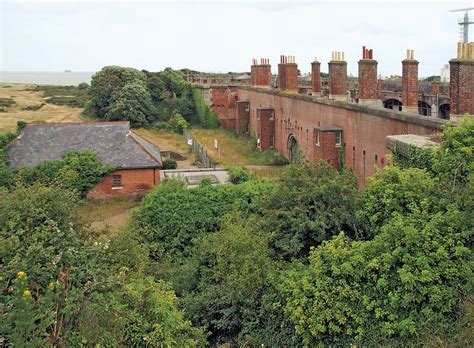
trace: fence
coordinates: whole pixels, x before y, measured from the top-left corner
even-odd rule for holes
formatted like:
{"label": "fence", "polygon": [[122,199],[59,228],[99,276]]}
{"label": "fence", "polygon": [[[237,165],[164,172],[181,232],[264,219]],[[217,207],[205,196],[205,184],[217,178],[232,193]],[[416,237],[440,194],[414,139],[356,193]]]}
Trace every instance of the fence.
{"label": "fence", "polygon": [[215,170],[216,165],[214,161],[208,156],[207,152],[203,146],[198,143],[188,130],[185,130],[183,133],[184,137],[188,140],[188,145],[190,139],[192,142],[192,146],[193,152],[197,158],[199,162],[199,167],[210,168],[214,168]]}

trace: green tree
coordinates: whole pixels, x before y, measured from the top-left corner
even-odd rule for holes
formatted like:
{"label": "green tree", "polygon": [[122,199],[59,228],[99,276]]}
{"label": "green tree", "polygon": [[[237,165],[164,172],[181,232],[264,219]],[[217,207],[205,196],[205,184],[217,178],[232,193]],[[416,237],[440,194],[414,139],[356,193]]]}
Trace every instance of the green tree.
{"label": "green tree", "polygon": [[152,103],[150,94],[145,85],[141,83],[128,83],[122,88],[114,92],[111,97],[110,101],[110,105],[107,110],[105,117],[108,121],[127,120],[131,122],[132,126],[137,127],[147,126],[154,117],[156,111]]}
{"label": "green tree", "polygon": [[324,240],[328,239],[342,231],[344,231],[353,236],[357,234],[357,221],[355,217],[355,204],[357,196],[357,184],[354,176],[348,173],[340,174],[334,170],[326,162],[318,162],[315,166],[298,164],[289,166],[282,177],[277,190],[262,204],[263,216],[263,229],[275,232],[272,244],[278,257],[288,260],[294,257],[306,257],[311,247],[318,245]]}

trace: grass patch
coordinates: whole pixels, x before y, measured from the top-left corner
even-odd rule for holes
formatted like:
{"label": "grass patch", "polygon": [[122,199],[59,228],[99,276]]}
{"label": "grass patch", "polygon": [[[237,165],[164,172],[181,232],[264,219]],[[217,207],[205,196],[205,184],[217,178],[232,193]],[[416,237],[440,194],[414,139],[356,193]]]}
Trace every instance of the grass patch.
{"label": "grass patch", "polygon": [[9,107],[15,104],[15,101],[11,98],[0,98],[0,107]]}
{"label": "grass patch", "polygon": [[135,133],[150,141],[156,145],[161,149],[166,149],[171,146],[183,153],[189,153],[189,145],[187,145],[186,139],[181,135],[176,133],[160,130],[154,130],[141,128],[133,130]]}
{"label": "grass patch", "polygon": [[80,219],[83,223],[89,223],[100,222],[111,218],[119,214],[127,211],[139,205],[142,199],[142,196],[133,196],[131,197],[110,198],[104,199],[97,199],[93,200],[87,199],[82,201],[78,207],[77,212]]}
{"label": "grass patch", "polygon": [[88,93],[88,88],[80,88],[76,86],[66,86],[44,85],[36,85],[36,86],[27,88],[26,91],[42,92],[43,96],[47,103],[72,107],[84,107],[89,98]]}
{"label": "grass patch", "polygon": [[[238,136],[236,133],[230,130],[222,129],[192,129],[191,133],[194,137],[206,150],[213,161],[221,165],[274,165],[276,158],[281,157],[277,152],[273,151],[260,152],[253,148],[252,141],[249,137]],[[214,147],[214,140],[216,139],[220,145],[220,158],[217,151]]]}
{"label": "grass patch", "polygon": [[275,167],[257,168],[251,168],[253,167],[248,168],[249,172],[254,178],[261,179],[265,179],[270,180],[277,181],[281,178],[285,171],[286,167],[284,166],[273,166]]}
{"label": "grass patch", "polygon": [[23,107],[22,110],[31,111],[36,111],[40,109],[45,105],[47,104],[44,103],[40,103],[42,104],[35,105],[31,105]]}

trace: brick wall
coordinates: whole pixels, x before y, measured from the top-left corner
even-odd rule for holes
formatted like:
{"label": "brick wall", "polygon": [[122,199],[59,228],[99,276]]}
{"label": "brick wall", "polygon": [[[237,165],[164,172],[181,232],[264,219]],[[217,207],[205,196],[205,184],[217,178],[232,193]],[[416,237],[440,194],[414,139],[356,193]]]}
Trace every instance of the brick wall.
{"label": "brick wall", "polygon": [[275,141],[275,124],[274,117],[275,111],[271,108],[257,108],[257,139],[260,139],[260,151],[266,151],[274,147]]}
{"label": "brick wall", "polygon": [[450,62],[450,113],[453,115],[461,115],[468,113],[474,116],[474,60],[464,60],[452,59]]}
{"label": "brick wall", "polygon": [[315,93],[320,93],[321,91],[321,87],[320,68],[320,62],[315,61],[311,63],[312,71],[312,76],[311,74],[312,82],[312,92]]}
{"label": "brick wall", "polygon": [[232,88],[225,86],[211,86],[211,110],[217,113],[218,118],[220,126],[227,129],[235,129],[235,110],[236,88]]}
{"label": "brick wall", "polygon": [[[114,171],[104,178],[102,182],[94,186],[88,193],[88,198],[98,198],[113,197],[144,194],[152,189],[155,185],[159,184],[160,180],[159,169],[149,168],[145,169],[123,169]],[[114,175],[120,175],[122,186],[118,187],[114,187]]]}
{"label": "brick wall", "polygon": [[271,85],[271,65],[269,64],[260,64],[258,65],[252,65],[251,68],[251,83],[253,86],[270,87]]}
{"label": "brick wall", "polygon": [[250,133],[257,136],[257,111],[260,105],[272,105],[275,113],[274,120],[275,148],[279,152],[289,159],[288,138],[292,133],[296,138],[300,149],[307,159],[313,160],[317,158],[314,137],[315,128],[322,127],[336,126],[343,130],[344,155],[346,166],[353,169],[359,177],[359,183],[364,186],[366,177],[373,174],[376,166],[382,166],[386,164],[386,155],[390,154],[390,150],[386,149],[386,135],[407,134],[430,135],[438,132],[444,121],[405,114],[385,109],[370,109],[354,104],[340,102],[297,95],[293,96],[282,95],[275,91],[258,91],[248,87],[240,87],[238,96],[243,100],[248,100],[250,104]]}
{"label": "brick wall", "polygon": [[358,61],[359,67],[359,99],[368,99],[372,100],[377,98],[377,62],[376,60],[363,59]]}
{"label": "brick wall", "polygon": [[238,101],[240,102],[236,102],[235,115],[235,129],[237,133],[237,134],[241,135],[246,134],[249,132],[249,120],[250,114],[249,103],[245,101]]}
{"label": "brick wall", "polygon": [[[320,129],[315,129],[314,136],[314,145],[313,164],[320,160],[324,160],[334,168],[334,169],[339,170],[340,166],[339,161],[339,155],[338,151],[343,148],[336,145],[336,131],[324,131],[320,130]],[[318,130],[319,130],[319,144],[318,141]]]}
{"label": "brick wall", "polygon": [[297,63],[280,63],[278,66],[278,89],[298,93],[298,78]]}
{"label": "brick wall", "polygon": [[419,84],[418,77],[418,66],[419,62],[415,60],[411,59],[406,59],[402,61],[402,99],[403,107],[408,109],[413,108],[418,109]]}
{"label": "brick wall", "polygon": [[331,61],[328,63],[329,71],[329,95],[347,95],[348,88],[347,79],[347,62],[343,61]]}

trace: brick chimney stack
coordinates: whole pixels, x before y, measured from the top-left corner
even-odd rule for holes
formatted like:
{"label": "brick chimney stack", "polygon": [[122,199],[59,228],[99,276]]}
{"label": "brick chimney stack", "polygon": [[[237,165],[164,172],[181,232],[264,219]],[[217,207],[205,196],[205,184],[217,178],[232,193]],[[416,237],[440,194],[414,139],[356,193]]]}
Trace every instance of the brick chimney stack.
{"label": "brick chimney stack", "polygon": [[419,62],[414,59],[414,50],[407,50],[407,55],[406,59],[402,61],[402,65],[403,69],[402,74],[402,95],[403,111],[412,112],[418,114],[419,85],[418,76],[418,66]]}
{"label": "brick chimney stack", "polygon": [[315,96],[320,97],[321,95],[321,84],[320,71],[320,67],[321,63],[315,58],[315,59],[311,64],[312,71],[311,75],[312,79],[312,95]]}
{"label": "brick chimney stack", "polygon": [[348,101],[348,94],[347,71],[347,63],[344,58],[344,52],[332,52],[332,56],[331,60],[328,64],[329,68],[329,98],[338,100]]}
{"label": "brick chimney stack", "polygon": [[474,115],[474,42],[465,43],[459,42],[458,47],[457,58],[450,59],[450,118],[454,121],[459,121],[465,113],[472,115]]}
{"label": "brick chimney stack", "polygon": [[299,88],[298,85],[298,72],[297,65],[295,61],[295,56],[286,56],[282,55],[280,58],[280,64],[278,64],[278,88],[283,91],[294,93],[298,93]]}
{"label": "brick chimney stack", "polygon": [[362,59],[358,61],[359,69],[359,103],[369,105],[377,106],[381,106],[377,91],[377,85],[378,81],[377,76],[377,66],[378,62],[373,59],[373,53],[372,49],[367,49],[363,45],[362,52]]}
{"label": "brick chimney stack", "polygon": [[257,59],[252,59],[251,72],[251,82],[252,86],[263,87],[271,87],[271,66],[268,58],[261,58],[259,65]]}

